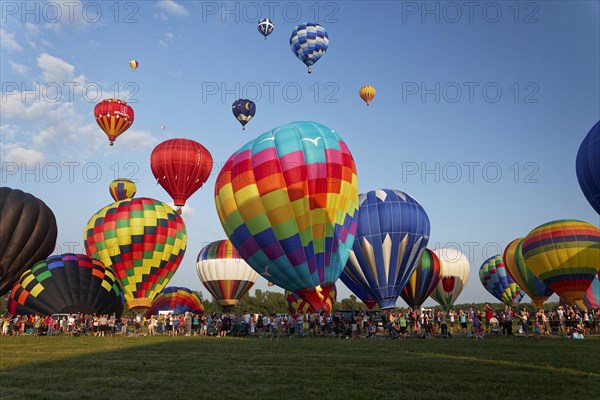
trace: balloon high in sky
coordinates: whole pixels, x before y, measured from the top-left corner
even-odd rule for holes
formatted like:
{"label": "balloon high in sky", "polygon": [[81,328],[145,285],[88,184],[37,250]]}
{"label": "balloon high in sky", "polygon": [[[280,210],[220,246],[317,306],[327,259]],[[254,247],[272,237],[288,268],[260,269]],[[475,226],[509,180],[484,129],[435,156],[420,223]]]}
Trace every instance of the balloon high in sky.
{"label": "balloon high in sky", "polygon": [[579,184],[587,200],[597,213],[600,214],[600,121],[598,121],[590,130],[580,145],[576,160],[576,171]]}
{"label": "balloon high in sky", "polygon": [[314,23],[306,23],[296,27],[293,31],[289,41],[291,48],[294,53],[308,68],[308,73],[312,72],[311,66],[313,65],[324,55],[328,48],[329,42],[329,37],[326,31],[321,25]]}
{"label": "balloon high in sky", "polygon": [[258,30],[264,37],[266,41],[268,35],[269,36],[272,33],[274,29],[274,25],[272,21],[267,18],[263,18],[265,19],[262,19],[258,22],[257,27]]}
{"label": "balloon high in sky", "polygon": [[130,128],[134,120],[134,110],[124,101],[112,98],[114,99],[106,99],[98,103],[94,109],[94,113],[97,123],[107,136],[112,147],[117,137]]}
{"label": "balloon high in sky", "polygon": [[217,211],[224,230],[234,246],[253,269],[278,286],[296,293],[317,309],[321,309],[330,291],[342,272],[354,240],[357,223],[358,198],[356,169],[352,155],[341,136],[333,130],[317,122],[300,121],[282,125],[264,133],[237,150],[227,161],[218,175],[214,193]]}

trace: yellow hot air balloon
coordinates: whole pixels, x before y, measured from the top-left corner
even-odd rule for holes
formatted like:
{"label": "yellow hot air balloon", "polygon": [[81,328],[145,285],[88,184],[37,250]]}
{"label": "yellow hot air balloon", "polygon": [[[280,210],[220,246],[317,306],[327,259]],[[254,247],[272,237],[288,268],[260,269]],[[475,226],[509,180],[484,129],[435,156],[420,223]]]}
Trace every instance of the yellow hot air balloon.
{"label": "yellow hot air balloon", "polygon": [[129,64],[133,71],[135,71],[139,65],[138,61],[132,59],[129,63]]}
{"label": "yellow hot air balloon", "polygon": [[133,198],[135,196],[137,189],[136,184],[132,181],[126,178],[119,178],[110,182],[109,189],[110,193],[115,202],[122,200]]}
{"label": "yellow hot air balloon", "polygon": [[362,100],[366,102],[367,106],[371,103],[370,102],[374,97],[376,93],[376,91],[374,87],[370,85],[365,85],[359,90],[359,94],[362,99]]}
{"label": "yellow hot air balloon", "polygon": [[547,223],[536,228],[527,235],[522,244],[522,254],[527,266],[539,279],[544,284],[572,305],[583,299],[589,287],[600,269],[600,230],[593,225],[586,222],[575,220],[560,220]]}

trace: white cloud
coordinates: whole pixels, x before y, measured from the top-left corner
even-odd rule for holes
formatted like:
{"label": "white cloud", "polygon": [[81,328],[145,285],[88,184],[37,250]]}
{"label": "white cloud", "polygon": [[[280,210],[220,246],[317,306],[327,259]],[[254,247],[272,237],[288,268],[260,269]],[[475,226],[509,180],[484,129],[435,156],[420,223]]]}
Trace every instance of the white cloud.
{"label": "white cloud", "polygon": [[172,33],[168,32],[163,35],[162,39],[160,39],[158,43],[161,47],[166,48],[167,48],[172,41],[174,37],[174,36]]}
{"label": "white cloud", "polygon": [[11,70],[15,73],[19,75],[26,75],[30,68],[22,64],[16,63],[12,61],[9,61],[10,67],[11,65]]}
{"label": "white cloud", "polygon": [[16,40],[14,34],[10,33],[4,29],[0,29],[0,47],[7,49],[9,51],[15,52],[23,50],[22,49],[22,48]]}
{"label": "white cloud", "polygon": [[23,147],[19,144],[13,143],[9,143],[11,144],[2,145],[3,155],[3,161],[6,162],[21,164],[22,163],[29,164],[29,165],[41,162],[45,160],[44,154],[40,151],[31,148],[27,148]]}
{"label": "white cloud", "polygon": [[55,57],[46,53],[42,53],[37,59],[37,64],[40,69],[42,69],[44,79],[48,82],[63,82],[68,81],[72,82],[74,81],[83,84],[86,78],[82,74],[76,77],[75,74],[75,67],[61,58]]}
{"label": "white cloud", "polygon": [[3,124],[5,125],[0,125],[0,139],[1,137],[3,141],[9,140],[7,141],[11,141],[15,138],[17,131],[17,126],[9,124]]}
{"label": "white cloud", "polygon": [[160,141],[148,131],[129,130],[119,136],[117,140],[121,145],[138,149],[153,149]]}
{"label": "white cloud", "polygon": [[26,22],[24,25],[26,32],[29,36],[36,36],[40,31],[39,26],[30,22]]}
{"label": "white cloud", "polygon": [[163,11],[164,11],[168,14],[179,17],[186,16],[190,15],[185,7],[179,4],[172,0],[161,0],[154,6]]}

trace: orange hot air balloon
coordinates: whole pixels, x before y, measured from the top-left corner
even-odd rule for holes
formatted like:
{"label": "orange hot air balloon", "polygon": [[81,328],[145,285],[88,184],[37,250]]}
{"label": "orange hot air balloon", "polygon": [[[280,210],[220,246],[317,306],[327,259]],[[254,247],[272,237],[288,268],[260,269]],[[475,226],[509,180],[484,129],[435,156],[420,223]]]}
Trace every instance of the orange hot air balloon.
{"label": "orange hot air balloon", "polygon": [[370,102],[374,97],[376,93],[376,91],[374,87],[370,85],[365,85],[359,90],[359,94],[362,99],[362,100],[366,102],[367,106],[369,106]]}
{"label": "orange hot air balloon", "polygon": [[127,103],[114,97],[113,99],[106,99],[100,102],[95,106],[94,113],[96,121],[108,137],[111,146],[112,146],[117,137],[127,130],[132,124],[134,120],[134,111]]}

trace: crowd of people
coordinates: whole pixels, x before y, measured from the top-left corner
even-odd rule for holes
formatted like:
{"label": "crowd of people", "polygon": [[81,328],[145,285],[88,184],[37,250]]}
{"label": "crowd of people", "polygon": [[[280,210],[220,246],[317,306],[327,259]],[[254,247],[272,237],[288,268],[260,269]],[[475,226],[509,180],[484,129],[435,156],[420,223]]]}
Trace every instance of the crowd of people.
{"label": "crowd of people", "polygon": [[553,310],[539,310],[532,314],[524,307],[520,310],[514,310],[508,305],[501,311],[495,311],[487,304],[483,310],[452,309],[448,311],[421,309],[414,309],[376,312],[357,311],[351,312],[279,314],[249,314],[238,315],[228,313],[198,314],[186,313],[179,315],[164,313],[147,318],[139,314],[129,316],[74,314],[7,316],[0,317],[2,335],[28,335],[39,336],[68,335],[73,336],[86,335],[101,336],[124,335],[214,336],[218,337],[233,336],[253,336],[273,338],[330,336],[350,338],[371,337],[405,338],[409,337],[434,338],[449,338],[455,335],[464,335],[478,339],[491,335],[518,335],[540,337],[546,335],[555,335],[579,338],[592,334],[600,334],[600,310],[581,311],[569,306],[560,306]]}

